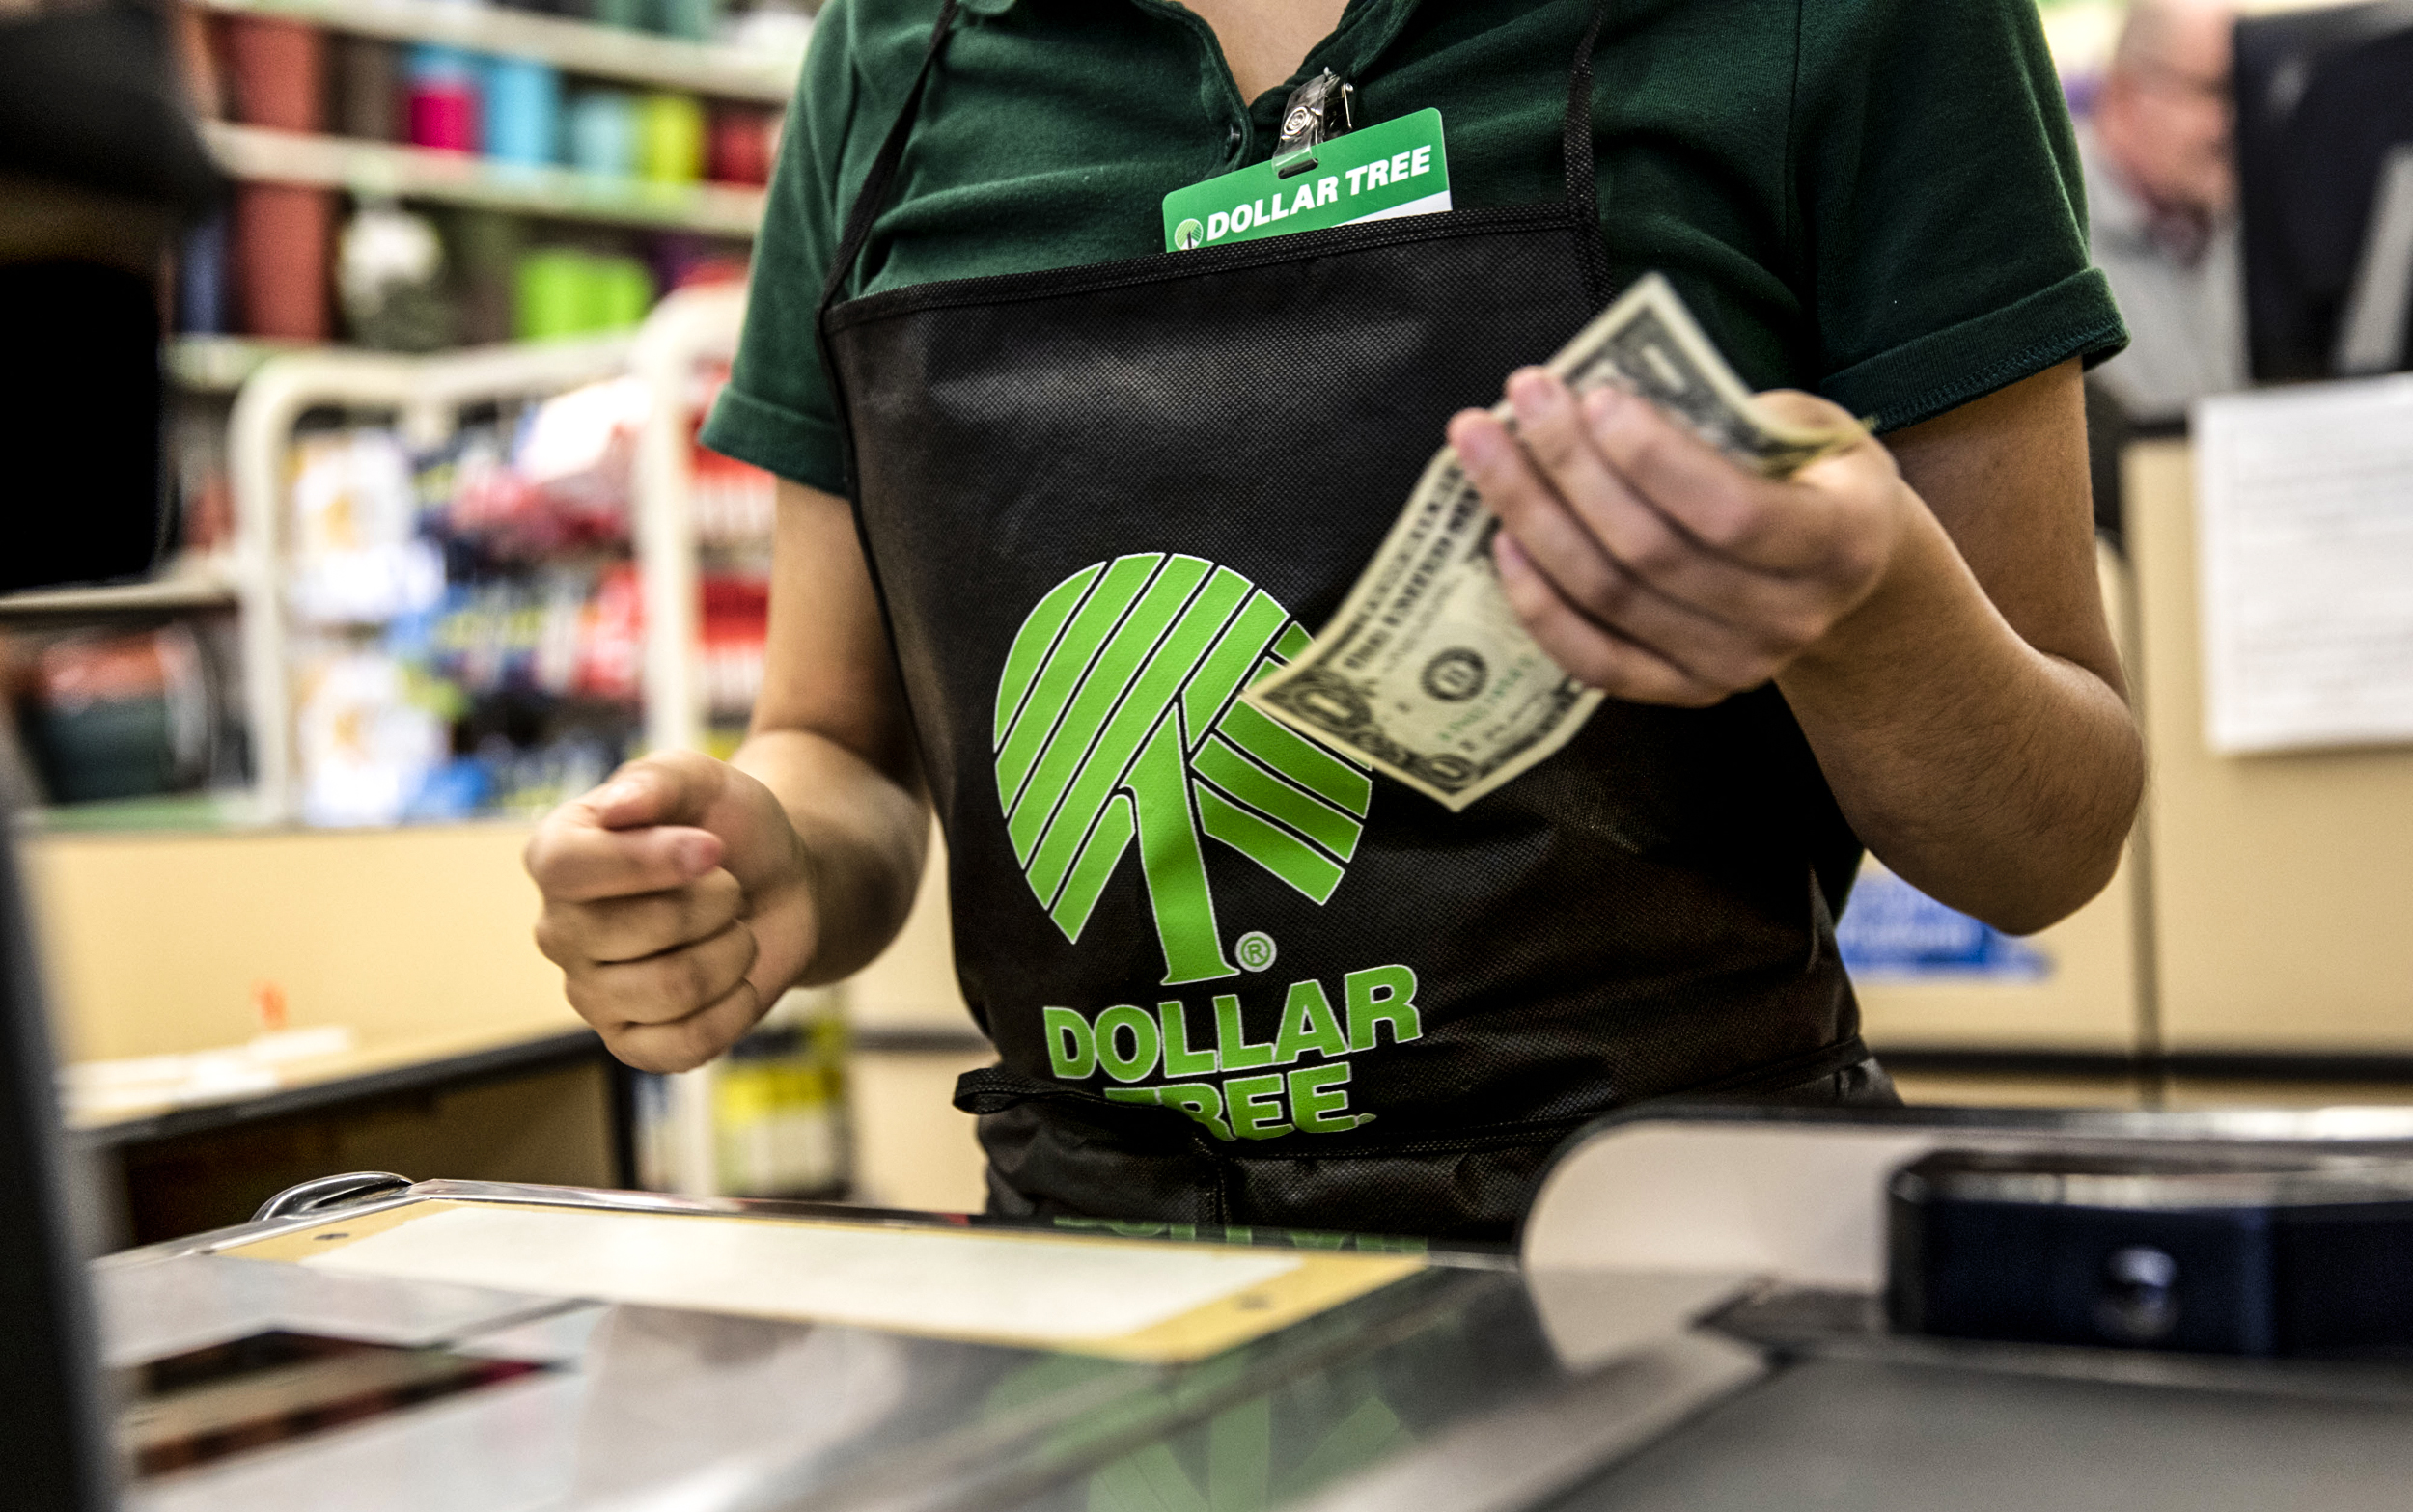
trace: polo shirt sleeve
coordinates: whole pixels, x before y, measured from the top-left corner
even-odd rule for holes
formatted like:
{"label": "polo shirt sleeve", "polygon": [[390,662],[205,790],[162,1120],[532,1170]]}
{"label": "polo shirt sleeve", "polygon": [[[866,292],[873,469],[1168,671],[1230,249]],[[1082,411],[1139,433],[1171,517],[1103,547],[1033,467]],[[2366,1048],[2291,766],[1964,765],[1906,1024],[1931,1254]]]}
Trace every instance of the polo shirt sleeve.
{"label": "polo shirt sleeve", "polygon": [[814,330],[819,296],[844,224],[836,179],[861,96],[852,42],[856,7],[847,0],[835,0],[822,11],[786,123],[753,257],[746,319],[731,374],[699,437],[705,446],[791,481],[837,495],[846,491],[842,436]]}
{"label": "polo shirt sleeve", "polygon": [[2118,352],[2128,340],[2105,278],[2090,261],[2079,154],[2034,0],[1803,0],[1793,131],[1794,201],[1808,248],[1822,394],[1887,430],[1913,425],[2076,356],[2091,365]]}

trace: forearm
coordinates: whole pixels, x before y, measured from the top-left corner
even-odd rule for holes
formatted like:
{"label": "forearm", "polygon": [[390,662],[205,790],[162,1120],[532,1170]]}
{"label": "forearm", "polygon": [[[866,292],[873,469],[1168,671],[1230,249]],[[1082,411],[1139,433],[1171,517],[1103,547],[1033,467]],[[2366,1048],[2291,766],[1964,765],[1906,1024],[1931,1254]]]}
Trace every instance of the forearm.
{"label": "forearm", "polygon": [[1847,818],[1872,851],[1900,875],[1939,900],[2014,933],[2030,932],[2063,918],[2099,892],[2114,871],[2141,793],[2144,757],[2134,720],[2121,693],[2095,671],[2029,646],[1997,611],[1939,523],[1917,508],[1895,559],[1873,593],[1777,677]]}
{"label": "forearm", "polygon": [[793,827],[811,883],[815,927],[813,940],[800,943],[803,965],[792,985],[815,985],[843,978],[872,961],[895,936],[910,909],[925,863],[929,829],[928,806],[918,784],[888,775],[842,743],[808,729],[775,729],[753,733],[731,760],[775,794]]}

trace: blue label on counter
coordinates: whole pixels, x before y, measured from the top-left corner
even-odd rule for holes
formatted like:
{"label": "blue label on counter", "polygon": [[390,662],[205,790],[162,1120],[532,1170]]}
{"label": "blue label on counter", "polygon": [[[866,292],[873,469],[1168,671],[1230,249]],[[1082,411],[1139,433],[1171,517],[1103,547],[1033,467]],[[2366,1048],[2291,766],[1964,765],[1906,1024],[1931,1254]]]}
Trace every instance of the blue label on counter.
{"label": "blue label on counter", "polygon": [[2034,980],[2049,975],[2050,963],[2038,949],[1929,897],[1897,876],[1872,864],[1861,873],[1837,930],[1841,955],[1855,978],[1954,976]]}

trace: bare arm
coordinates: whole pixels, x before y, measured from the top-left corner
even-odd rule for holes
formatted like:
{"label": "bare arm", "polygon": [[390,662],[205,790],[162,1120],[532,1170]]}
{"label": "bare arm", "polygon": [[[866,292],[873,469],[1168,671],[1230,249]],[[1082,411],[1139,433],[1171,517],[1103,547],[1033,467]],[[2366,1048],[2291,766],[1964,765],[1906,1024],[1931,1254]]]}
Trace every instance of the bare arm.
{"label": "bare arm", "polygon": [[815,948],[799,969],[798,983],[839,980],[872,960],[892,940],[910,908],[925,862],[929,814],[902,695],[849,507],[837,497],[783,480],[779,487],[765,673],[748,738],[730,764],[761,781],[779,800],[815,867],[819,917]]}
{"label": "bare arm", "polygon": [[[1505,526],[1500,552],[1504,584],[1524,621],[1564,667],[1622,698],[1701,707],[1773,678],[1797,716],[1848,819],[1882,860],[1937,898],[2013,932],[2038,929],[2074,910],[2108,881],[2142,790],[2142,751],[2094,584],[2078,368],[2072,361],[1894,436],[1890,449],[1871,440],[1783,483],[1750,478],[1641,401],[1607,394],[1577,400],[1540,369],[1512,375],[1522,443],[1480,410],[1454,418],[1450,434]],[[1836,407],[1804,394],[1777,394],[1769,401],[1808,422],[1843,419]]]}
{"label": "bare arm", "polygon": [[743,1034],[788,986],[842,977],[875,956],[902,922],[925,861],[928,816],[902,700],[847,504],[824,493],[783,482],[779,498],[765,678],[749,739],[726,765],[693,752],[663,752],[627,764],[609,783],[550,814],[528,846],[527,865],[545,900],[536,934],[541,948],[564,970],[567,998],[622,1059],[642,1069],[675,1072],[708,1061]]}

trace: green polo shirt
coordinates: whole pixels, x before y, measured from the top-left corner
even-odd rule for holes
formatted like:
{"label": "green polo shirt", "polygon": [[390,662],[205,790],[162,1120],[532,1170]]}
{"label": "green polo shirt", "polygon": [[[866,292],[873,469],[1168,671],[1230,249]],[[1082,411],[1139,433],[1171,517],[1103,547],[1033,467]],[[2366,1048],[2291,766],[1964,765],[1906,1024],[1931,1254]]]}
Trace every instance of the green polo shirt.
{"label": "green polo shirt", "polygon": [[[2079,159],[2033,0],[1616,0],[1595,55],[1595,120],[1602,229],[1616,280],[1664,270],[1748,383],[1814,390],[1891,429],[1928,418],[2073,356],[2099,360],[2126,343],[2107,284],[2089,262]],[[1434,107],[1443,114],[1454,204],[1462,208],[1563,198],[1560,139],[1567,72],[1591,0],[1355,0],[1290,82],[1243,100],[1206,24],[1170,0],[966,0],[890,196],[846,284],[849,293],[1162,253],[1161,199],[1169,191],[1270,156],[1289,91],[1328,66],[1354,85],[1360,124]],[[843,492],[842,447],[813,329],[816,308],[845,218],[922,59],[938,0],[833,0],[821,13],[767,200],[741,351],[703,436],[712,448],[829,492]]]}

